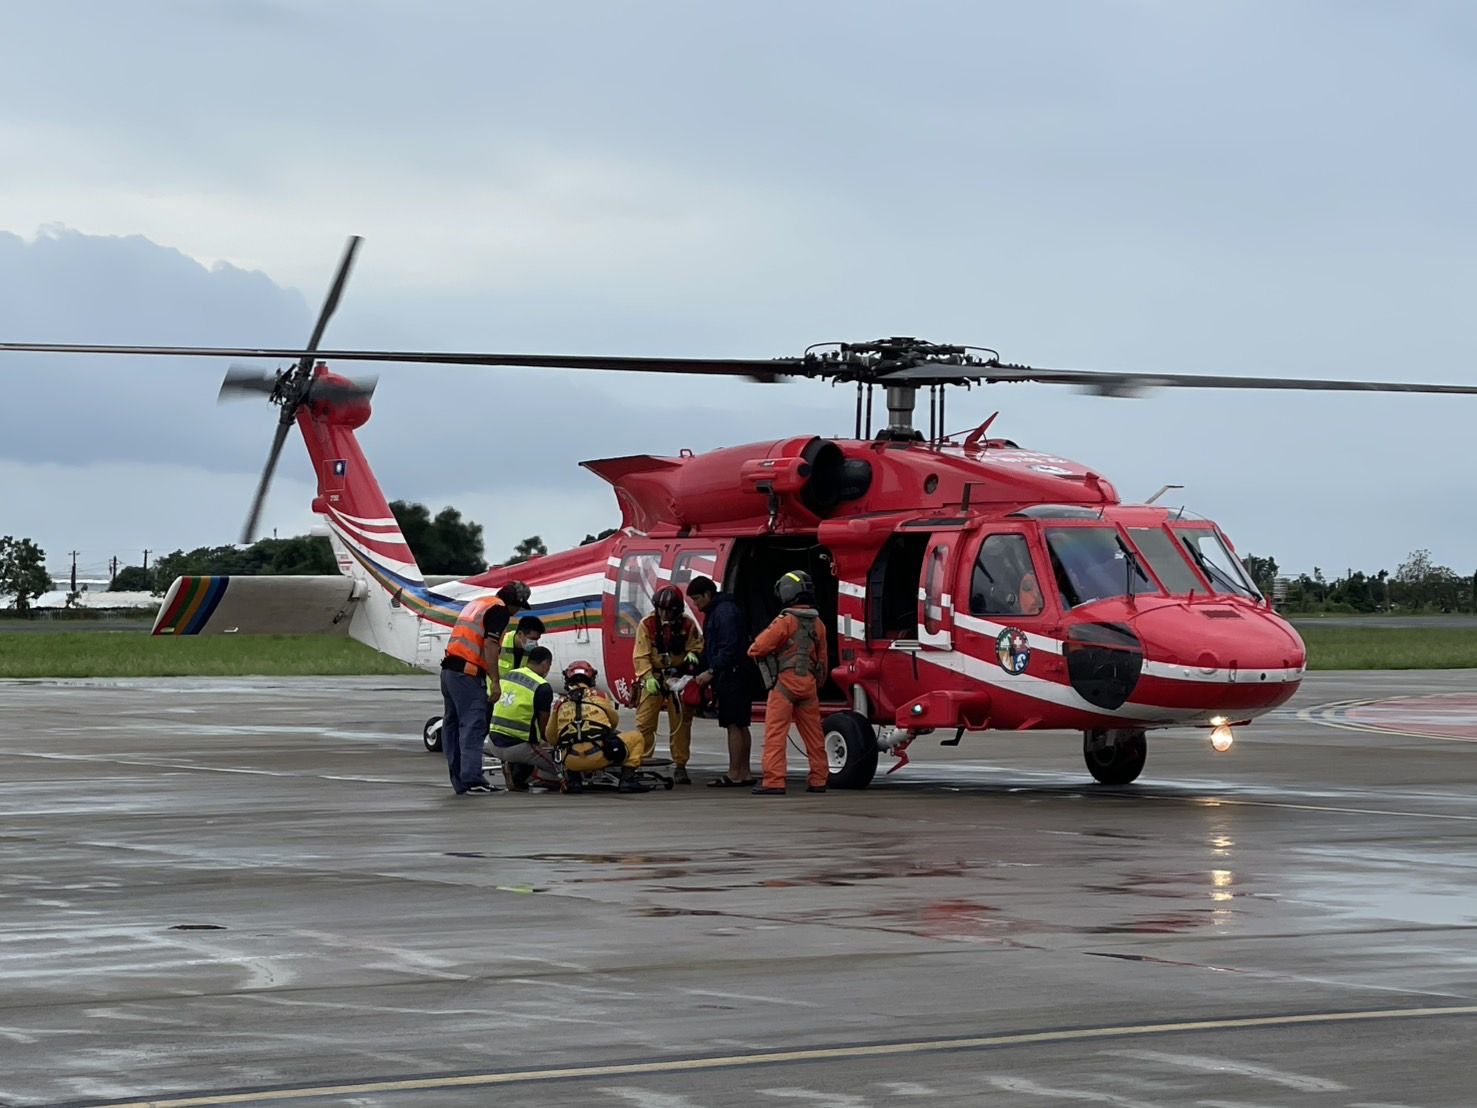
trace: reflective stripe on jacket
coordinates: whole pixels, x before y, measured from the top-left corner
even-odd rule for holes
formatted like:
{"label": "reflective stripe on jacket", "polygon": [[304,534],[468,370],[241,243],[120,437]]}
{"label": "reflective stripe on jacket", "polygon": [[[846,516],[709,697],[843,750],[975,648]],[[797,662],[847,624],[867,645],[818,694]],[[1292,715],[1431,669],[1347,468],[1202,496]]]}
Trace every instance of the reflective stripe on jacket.
{"label": "reflective stripe on jacket", "polygon": [[517,632],[517,628],[510,628],[504,635],[501,641],[500,653],[498,659],[498,667],[500,678],[505,676],[515,668],[515,658],[517,650],[515,639]]}
{"label": "reflective stripe on jacket", "polygon": [[535,695],[541,687],[548,684],[547,680],[525,666],[506,673],[501,680],[501,695],[493,706],[490,733],[507,740],[530,741],[535,715]]}
{"label": "reflective stripe on jacket", "polygon": [[494,606],[500,606],[504,603],[496,597],[485,597],[468,602],[463,608],[452,631],[447,648],[447,655],[475,665],[479,670],[485,670],[486,664],[484,656],[485,642],[485,619],[487,611]]}

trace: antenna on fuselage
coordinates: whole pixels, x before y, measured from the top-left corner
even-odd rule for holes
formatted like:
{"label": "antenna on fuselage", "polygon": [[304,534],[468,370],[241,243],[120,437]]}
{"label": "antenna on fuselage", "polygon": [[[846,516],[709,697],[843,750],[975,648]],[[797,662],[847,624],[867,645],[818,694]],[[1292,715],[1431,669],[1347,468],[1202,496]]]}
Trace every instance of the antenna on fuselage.
{"label": "antenna on fuselage", "polygon": [[1145,505],[1153,504],[1157,500],[1165,493],[1171,490],[1184,488],[1184,486],[1179,484],[1166,484],[1145,501]]}

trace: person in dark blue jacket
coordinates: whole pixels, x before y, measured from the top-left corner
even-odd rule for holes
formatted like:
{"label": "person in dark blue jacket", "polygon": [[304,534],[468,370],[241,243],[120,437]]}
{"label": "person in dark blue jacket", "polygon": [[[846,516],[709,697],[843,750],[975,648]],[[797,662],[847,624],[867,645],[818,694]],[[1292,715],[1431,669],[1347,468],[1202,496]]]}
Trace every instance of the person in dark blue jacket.
{"label": "person in dark blue jacket", "polygon": [[730,762],[727,772],[709,783],[709,787],[753,786],[754,778],[750,765],[752,739],[750,729],[752,703],[749,678],[750,661],[747,655],[750,638],[742,610],[729,595],[719,592],[714,582],[705,576],[696,576],[687,585],[687,595],[703,615],[704,623],[703,671],[695,678],[700,685],[712,685],[717,702],[719,723],[726,728]]}

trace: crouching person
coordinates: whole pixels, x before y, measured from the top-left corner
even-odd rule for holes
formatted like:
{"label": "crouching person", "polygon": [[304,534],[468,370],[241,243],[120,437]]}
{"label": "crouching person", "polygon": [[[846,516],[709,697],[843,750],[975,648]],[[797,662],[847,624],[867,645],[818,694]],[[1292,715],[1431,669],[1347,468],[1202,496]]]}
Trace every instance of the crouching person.
{"label": "crouching person", "polygon": [[615,703],[596,687],[598,671],[590,662],[581,660],[571,663],[564,671],[564,694],[553,710],[553,733],[564,748],[565,791],[583,792],[583,775],[619,766],[619,792],[645,792],[651,789],[637,778],[636,771],[641,764],[643,745],[641,732],[619,733],[619,710]]}
{"label": "crouching person", "polygon": [[[553,659],[552,653],[547,647],[535,646],[529,650],[522,665],[502,675],[500,696],[492,705],[489,735],[496,754],[507,767],[526,766],[556,787],[561,778],[561,771],[547,742],[554,696],[547,678]],[[527,783],[513,786],[519,792],[527,789]],[[510,779],[517,781],[524,777],[515,773]]]}

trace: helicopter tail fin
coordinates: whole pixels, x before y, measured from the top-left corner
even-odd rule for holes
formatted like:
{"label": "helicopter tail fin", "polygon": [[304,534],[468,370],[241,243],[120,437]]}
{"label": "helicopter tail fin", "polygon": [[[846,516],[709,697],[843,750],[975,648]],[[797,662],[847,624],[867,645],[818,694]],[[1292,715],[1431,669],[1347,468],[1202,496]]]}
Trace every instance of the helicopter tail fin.
{"label": "helicopter tail fin", "polygon": [[305,406],[296,415],[317,479],[318,494],[311,505],[329,529],[341,573],[354,576],[356,564],[392,593],[399,589],[424,587],[424,577],[399,525],[357,441],[355,431],[368,417],[367,410],[340,411],[329,405],[314,412]]}

